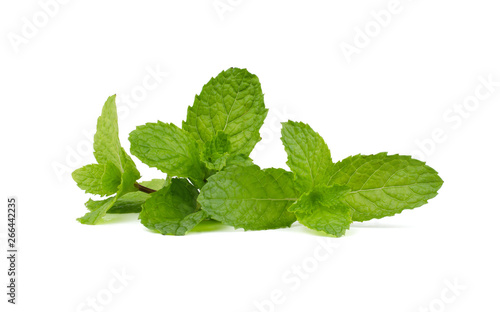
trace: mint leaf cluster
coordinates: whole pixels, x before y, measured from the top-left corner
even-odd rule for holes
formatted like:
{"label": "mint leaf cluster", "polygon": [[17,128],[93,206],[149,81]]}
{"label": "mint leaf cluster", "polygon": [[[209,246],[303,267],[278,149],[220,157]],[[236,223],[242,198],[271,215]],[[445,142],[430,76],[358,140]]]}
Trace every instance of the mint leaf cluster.
{"label": "mint leaf cluster", "polygon": [[302,194],[289,210],[294,211],[299,222],[310,228],[328,233],[337,236],[342,236],[353,221],[366,221],[395,215],[406,209],[412,209],[426,204],[428,200],[436,196],[443,182],[436,171],[424,163],[409,156],[391,155],[384,153],[373,155],[358,155],[349,157],[337,163],[333,163],[329,148],[319,134],[306,124],[289,121],[283,124],[282,133],[282,141],[288,156],[287,164],[295,175],[296,184]]}
{"label": "mint leaf cluster", "polygon": [[101,220],[117,201],[121,197],[131,192],[138,191],[133,185],[140,176],[135,164],[131,158],[121,146],[119,139],[117,110],[115,100],[115,96],[111,96],[105,103],[101,115],[98,119],[97,124],[97,129],[94,139],[94,155],[98,164],[88,165],[74,171],[72,175],[78,186],[82,189],[89,193],[102,196],[115,194],[103,201],[93,202],[91,210],[82,217],[77,220],[84,224],[95,224]]}
{"label": "mint leaf cluster", "polygon": [[150,230],[163,234],[183,235],[205,220],[215,220],[224,224],[247,230],[262,230],[289,227],[296,221],[309,228],[338,237],[344,235],[352,222],[382,218],[424,205],[430,199],[436,196],[443,182],[434,169],[411,157],[381,153],[374,155],[356,155],[334,163],[329,149],[322,137],[307,124],[290,121],[283,123],[281,139],[288,155],[287,164],[291,171],[278,168],[260,169],[249,156],[255,146],[261,139],[259,132],[268,113],[259,79],[245,69],[230,68],[209,81],[195,98],[181,127],[160,121],[139,126],[129,134],[130,153],[147,165],[163,172],[166,178],[137,182],[141,177],[132,159],[121,146],[118,134],[118,120],[114,95],[107,99],[97,123],[97,130],[94,140],[94,155],[98,164],[87,165],[73,172],[73,177],[79,187],[87,193],[107,197],[101,200],[89,200],[85,205],[89,211],[77,220],[84,224],[101,224],[107,213],[139,213],[140,222]]}

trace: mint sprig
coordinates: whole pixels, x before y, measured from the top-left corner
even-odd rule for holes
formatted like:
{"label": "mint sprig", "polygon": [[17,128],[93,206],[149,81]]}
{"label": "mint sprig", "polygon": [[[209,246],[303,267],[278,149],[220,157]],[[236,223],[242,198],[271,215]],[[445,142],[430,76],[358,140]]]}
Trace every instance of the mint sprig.
{"label": "mint sprig", "polygon": [[268,111],[264,104],[264,98],[259,79],[245,69],[230,68],[209,81],[195,98],[181,127],[160,121],[140,126],[130,133],[131,153],[148,166],[158,169],[166,175],[165,179],[159,179],[137,183],[140,176],[133,161],[121,146],[118,135],[118,121],[114,95],[108,98],[98,119],[93,152],[98,163],[85,166],[73,172],[73,177],[79,187],[87,193],[108,197],[101,200],[89,200],[86,204],[89,212],[77,220],[85,224],[100,224],[107,213],[139,213],[140,222],[149,229],[162,234],[183,235],[208,218],[227,225],[248,230],[262,230],[289,227],[296,221],[312,229],[338,237],[344,235],[352,222],[363,221],[390,216],[424,205],[436,195],[443,183],[436,171],[422,162],[407,156],[380,153],[375,155],[356,155],[334,163],[329,149],[323,138],[308,125],[301,122],[288,121],[283,123],[281,139],[288,155],[287,164],[291,171],[277,168],[260,169],[248,156],[261,138],[259,132]]}
{"label": "mint sprig", "polygon": [[98,119],[96,133],[94,137],[94,155],[98,163],[93,165],[88,165],[74,171],[72,175],[78,186],[89,193],[97,195],[115,195],[95,205],[92,210],[77,220],[84,224],[88,224],[92,225],[100,222],[107,212],[116,202],[121,197],[128,193],[136,190],[134,184],[141,177],[134,163],[130,157],[121,146],[119,139],[118,126],[118,119],[115,99],[116,95],[112,95],[105,103],[101,115]]}
{"label": "mint sprig", "polygon": [[[320,135],[307,124],[290,121],[283,123],[282,134],[282,141],[288,156],[287,163],[294,173],[297,186],[305,193],[297,204],[302,202],[309,207],[308,213],[319,214],[324,214],[325,207],[334,207],[339,217],[321,215],[321,222],[309,222],[302,217],[298,217],[299,221],[308,227],[328,233],[336,236],[349,227],[347,214],[351,215],[352,221],[363,221],[395,215],[406,209],[412,209],[426,204],[428,200],[436,196],[443,182],[435,170],[428,166],[424,162],[414,159],[409,156],[391,155],[384,153],[373,155],[356,155],[334,164],[331,159],[330,151]],[[343,227],[340,232],[327,226],[328,221],[334,228],[340,218],[344,218]],[[336,197],[336,201],[330,205],[325,204],[325,200],[312,200],[311,196],[317,199]],[[344,212],[342,217],[340,211]]]}

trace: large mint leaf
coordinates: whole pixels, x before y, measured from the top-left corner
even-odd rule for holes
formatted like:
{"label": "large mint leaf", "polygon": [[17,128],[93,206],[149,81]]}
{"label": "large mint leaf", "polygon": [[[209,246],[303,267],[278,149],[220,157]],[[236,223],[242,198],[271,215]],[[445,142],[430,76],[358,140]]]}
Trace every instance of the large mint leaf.
{"label": "large mint leaf", "polygon": [[200,94],[196,96],[193,106],[189,107],[186,121],[183,124],[183,129],[189,132],[201,143],[209,142],[216,135],[218,131],[222,131],[228,135],[231,147],[231,154],[241,154],[248,156],[256,144],[261,139],[259,131],[267,114],[264,102],[261,86],[258,78],[244,69],[230,68],[209,81],[203,88]]}
{"label": "large mint leaf", "polygon": [[151,167],[155,167],[171,176],[184,177],[189,178],[201,184],[205,176],[205,170],[200,159],[200,150],[198,145],[194,138],[187,132],[172,124],[160,122],[155,123],[149,123],[139,127],[130,133],[129,140],[131,144],[131,153],[137,157],[143,162]]}
{"label": "large mint leaf", "polygon": [[302,195],[299,200],[287,209],[295,213],[298,221],[302,224],[312,229],[330,234],[337,237],[344,235],[352,222],[350,209],[342,200],[349,191],[349,187],[336,185],[334,186],[320,186],[307,193]]}
{"label": "large mint leaf", "polygon": [[326,184],[331,175],[329,173],[333,164],[330,151],[321,136],[312,129],[309,125],[299,122],[288,121],[282,124],[282,135],[281,139],[288,155],[288,159],[287,164],[295,175],[298,187],[302,192],[306,192],[317,186]]}
{"label": "large mint leaf", "polygon": [[293,174],[282,169],[273,168],[262,170],[256,165],[243,167],[233,166],[210,177],[206,185],[202,189],[198,200],[210,217],[228,225],[247,230],[259,230],[289,227],[296,219],[293,213],[288,212],[287,208],[297,200],[298,195],[293,182]]}
{"label": "large mint leaf", "polygon": [[340,184],[348,186],[351,190],[345,197],[345,203],[353,210],[353,221],[362,221],[394,215],[406,209],[412,209],[426,204],[428,200],[436,196],[443,182],[436,171],[421,161],[413,159],[409,156],[393,155],[387,155],[387,153],[380,153],[375,155],[358,155],[346,158],[334,166],[328,185]]}
{"label": "large mint leaf", "polygon": [[198,195],[198,190],[186,180],[174,178],[170,180],[166,186],[160,190],[152,194],[150,198],[143,205],[143,209],[139,216],[143,225],[152,230],[160,232],[161,234],[182,235],[193,228],[208,216],[205,212],[198,209],[196,199]]}

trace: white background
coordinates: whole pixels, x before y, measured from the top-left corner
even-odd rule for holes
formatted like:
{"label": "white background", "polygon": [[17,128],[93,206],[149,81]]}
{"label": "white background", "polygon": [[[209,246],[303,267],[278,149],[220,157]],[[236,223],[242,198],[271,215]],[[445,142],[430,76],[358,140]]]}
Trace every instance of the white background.
{"label": "white background", "polygon": [[[459,1],[401,0],[382,28],[371,13],[392,8],[389,0],[337,1],[220,0],[232,9],[218,13],[212,1],[65,1],[47,18],[38,1],[29,0],[0,2],[1,167],[0,189],[2,247],[5,251],[6,197],[13,194],[19,197],[19,304],[15,307],[6,304],[7,265],[3,250],[0,265],[2,311],[99,311],[385,311],[499,311],[500,276],[498,242],[500,235],[499,178],[500,86],[493,87],[489,96],[480,79],[500,80],[499,3],[489,0]],[[107,225],[85,226],[74,220],[87,212],[83,204],[89,197],[74,184],[69,172],[93,161],[85,133],[94,131],[102,106],[109,95],[130,96],[137,105],[120,104],[120,138],[128,151],[128,133],[138,125],[159,120],[181,125],[188,107],[209,78],[232,66],[246,68],[260,78],[270,112],[262,131],[263,139],[251,156],[261,167],[285,167],[286,155],[279,140],[280,122],[290,118],[308,123],[326,139],[335,161],[357,153],[369,154],[383,151],[420,156],[439,172],[445,182],[438,196],[425,206],[388,219],[353,224],[346,237],[338,239],[321,236],[297,224],[290,229],[255,232],[236,231],[229,227],[206,226],[184,237],[163,236],[146,230],[134,216],[108,218]],[[140,96],[141,86],[155,69],[169,74]],[[144,178],[163,177],[162,173],[141,164],[139,168]],[[38,26],[25,36],[22,29],[36,17]],[[359,50],[348,59],[340,47],[349,45]],[[121,285],[114,276],[123,271],[132,278]],[[363,42],[358,30],[368,27],[371,37]],[[87,306],[87,299],[97,298],[98,310]],[[109,298],[109,285],[120,289]],[[449,284],[460,284],[451,291]]]}

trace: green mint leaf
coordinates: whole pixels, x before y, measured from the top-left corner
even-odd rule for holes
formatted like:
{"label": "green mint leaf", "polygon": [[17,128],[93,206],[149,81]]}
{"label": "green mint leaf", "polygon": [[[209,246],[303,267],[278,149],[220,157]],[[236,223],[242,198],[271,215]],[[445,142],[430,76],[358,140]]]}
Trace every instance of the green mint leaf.
{"label": "green mint leaf", "polygon": [[118,190],[121,183],[121,174],[120,169],[116,167],[113,163],[109,162],[106,165],[96,164],[87,165],[79,169],[75,170],[72,174],[73,179],[77,182],[78,187],[85,191],[87,193],[104,196],[115,194]]}
{"label": "green mint leaf", "polygon": [[97,130],[94,136],[94,156],[99,164],[105,164],[109,162],[113,163],[116,167],[122,169],[123,168],[121,156],[121,146],[119,138],[118,123],[118,118],[115,100],[117,95],[113,95],[108,98],[103,107],[101,115],[98,119],[97,124]]}
{"label": "green mint leaf", "polygon": [[213,161],[203,161],[204,165],[205,163],[206,168],[214,172],[214,173],[221,170],[225,167],[226,167],[226,163],[229,156],[229,154],[225,154],[227,155],[221,155],[221,157],[213,159]]}
{"label": "green mint leaf", "polygon": [[149,123],[139,127],[130,133],[129,140],[131,144],[131,153],[137,157],[143,162],[151,167],[155,167],[171,176],[184,177],[192,179],[199,183],[205,178],[205,169],[200,159],[200,150],[198,145],[194,138],[187,132],[172,124],[160,122],[155,123]]}
{"label": "green mint leaf", "polygon": [[91,165],[78,169],[73,173],[73,177],[79,187],[88,192],[99,195],[111,195],[116,193],[116,196],[98,202],[94,210],[89,212],[81,218],[77,219],[83,224],[97,224],[107,212],[115,203],[120,197],[129,192],[136,191],[133,184],[141,177],[134,163],[130,157],[121,146],[119,139],[118,128],[118,119],[114,95],[107,99],[102,110],[101,116],[98,118],[97,129],[94,139],[94,155],[98,163],[97,165]]}
{"label": "green mint leaf", "polygon": [[197,205],[196,199],[198,195],[198,190],[185,179],[172,178],[165,187],[151,195],[151,198],[144,203],[142,211],[139,216],[143,225],[152,230],[157,231],[165,235],[183,235],[209,216],[203,211],[199,211]]}
{"label": "green mint leaf", "polygon": [[104,200],[96,202],[96,206],[95,206],[93,211],[86,213],[83,217],[76,219],[83,224],[94,225],[102,221],[102,219],[106,214],[109,209],[114,205],[117,200],[117,196],[113,196]]}
{"label": "green mint leaf", "polygon": [[393,155],[387,155],[387,153],[380,153],[375,155],[358,155],[346,158],[334,166],[328,185],[338,184],[347,186],[352,190],[345,196],[345,202],[353,211],[353,221],[362,221],[394,215],[406,209],[412,209],[426,204],[428,200],[436,196],[443,182],[436,171],[421,161],[413,159],[409,156]]}
{"label": "green mint leaf", "polygon": [[296,219],[294,214],[287,211],[287,208],[297,200],[298,195],[293,182],[293,174],[282,169],[271,168],[262,170],[257,166],[240,167],[233,166],[210,177],[207,183],[202,189],[198,200],[210,217],[223,223],[229,225],[247,230],[259,230],[289,227]]}
{"label": "green mint leaf", "polygon": [[230,156],[230,143],[227,135],[223,131],[218,131],[216,136],[209,141],[205,143],[205,148],[202,153],[201,156],[202,161],[209,170],[218,171],[222,170],[226,165],[227,160]]}
{"label": "green mint leaf", "polygon": [[[152,194],[148,194],[137,190],[136,191],[125,194],[116,200],[114,204],[107,212],[107,214],[116,214],[133,213],[137,213],[141,212],[143,203],[150,198]],[[147,187],[151,189],[158,190],[164,187],[166,181],[162,179],[152,179],[154,180],[140,182],[141,185]],[[85,204],[90,211],[94,211],[100,207],[102,201],[96,201],[89,199]]]}
{"label": "green mint leaf", "polygon": [[202,144],[211,140],[216,136],[218,131],[222,131],[228,135],[231,147],[230,154],[240,154],[248,156],[256,144],[261,139],[259,131],[263,123],[268,111],[265,107],[261,86],[258,78],[244,69],[230,68],[209,81],[203,88],[200,94],[196,96],[193,106],[189,107],[186,121],[182,124],[183,129],[189,132]]}
{"label": "green mint leaf", "polygon": [[344,235],[346,230],[348,230],[352,222],[350,209],[342,200],[349,191],[349,187],[336,185],[334,186],[320,186],[315,188],[310,192],[302,195],[298,201],[288,208],[289,211],[294,212],[299,222],[309,228],[339,237]]}
{"label": "green mint leaf", "polygon": [[282,135],[281,139],[288,155],[287,165],[295,175],[297,185],[302,192],[306,192],[317,186],[326,184],[331,175],[329,172],[333,164],[331,157],[330,151],[321,136],[312,129],[309,125],[299,122],[288,121],[282,124]]}

